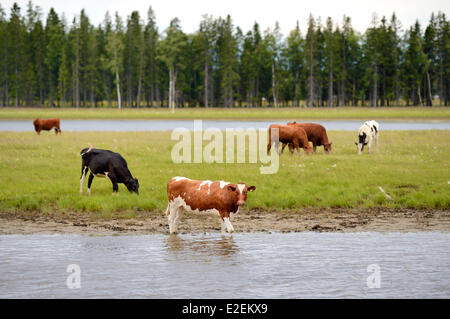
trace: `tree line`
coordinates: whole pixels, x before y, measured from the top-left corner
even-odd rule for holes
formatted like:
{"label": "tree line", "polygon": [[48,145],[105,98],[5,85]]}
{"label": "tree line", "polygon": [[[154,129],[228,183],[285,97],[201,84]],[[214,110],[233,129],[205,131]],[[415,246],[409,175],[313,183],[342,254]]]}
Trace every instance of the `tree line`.
{"label": "tree line", "polygon": [[298,106],[311,107],[419,105],[450,105],[450,23],[443,12],[433,13],[425,29],[417,22],[404,31],[395,13],[388,19],[373,17],[370,27],[363,33],[357,32],[352,26],[350,17],[345,16],[340,24],[329,18],[324,21],[309,15],[306,31],[301,32],[298,21],[293,30],[284,38],[277,23],[263,32],[257,22],[246,34],[234,23],[229,15],[225,18],[204,15],[196,32],[189,34],[183,32],[178,18],[174,18],[167,29],[161,32],[157,27],[155,14],[150,6],[145,19],[135,10],[125,20],[116,12],[113,17],[107,11],[103,22],[97,26],[93,25],[83,9],[69,24],[64,15],[50,9],[44,23],[41,9],[30,1],[24,11],[14,2],[9,14],[0,6],[0,106],[105,107],[223,107]]}

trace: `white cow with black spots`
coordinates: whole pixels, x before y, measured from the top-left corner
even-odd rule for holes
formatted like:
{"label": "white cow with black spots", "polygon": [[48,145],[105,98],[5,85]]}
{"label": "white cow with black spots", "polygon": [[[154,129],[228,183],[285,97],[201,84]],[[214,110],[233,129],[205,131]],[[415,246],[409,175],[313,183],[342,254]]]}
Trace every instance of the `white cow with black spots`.
{"label": "white cow with black spots", "polygon": [[372,120],[370,121],[366,121],[360,128],[358,134],[358,142],[354,142],[357,146],[358,152],[358,154],[362,154],[365,145],[369,146],[368,147],[368,153],[372,152],[371,151],[372,143],[375,139],[375,145],[377,149],[378,147],[379,124],[376,121]]}

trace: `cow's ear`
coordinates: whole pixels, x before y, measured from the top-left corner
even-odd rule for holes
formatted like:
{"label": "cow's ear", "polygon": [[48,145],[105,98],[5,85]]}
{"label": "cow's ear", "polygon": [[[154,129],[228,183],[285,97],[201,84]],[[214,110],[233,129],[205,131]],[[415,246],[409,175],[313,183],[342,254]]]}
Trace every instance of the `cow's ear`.
{"label": "cow's ear", "polygon": [[251,186],[246,189],[251,192],[255,191],[256,187],[257,186]]}
{"label": "cow's ear", "polygon": [[236,187],[233,185],[227,185],[227,189],[234,192],[235,190],[236,192]]}

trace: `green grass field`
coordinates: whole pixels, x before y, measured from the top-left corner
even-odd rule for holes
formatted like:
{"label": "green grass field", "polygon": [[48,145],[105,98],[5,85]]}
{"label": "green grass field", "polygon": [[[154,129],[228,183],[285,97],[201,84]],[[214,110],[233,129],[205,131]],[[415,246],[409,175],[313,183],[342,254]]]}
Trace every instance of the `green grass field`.
{"label": "green grass field", "polygon": [[222,108],[211,108],[207,109],[201,108],[178,109],[172,114],[167,108],[141,109],[121,109],[123,110],[105,108],[91,109],[82,108],[78,109],[70,108],[65,109],[55,108],[0,108],[0,120],[15,119],[26,119],[58,117],[62,119],[233,119],[237,120],[241,119],[252,120],[275,119],[294,119],[298,120],[313,119],[365,119],[408,119],[412,120],[417,119],[433,119],[450,120],[450,108],[446,107],[399,107],[379,108],[357,107],[342,107],[338,108],[281,108],[277,109],[273,108],[255,108],[251,109],[243,108],[228,109]]}
{"label": "green grass field", "polygon": [[[243,181],[257,187],[255,192],[249,194],[247,207],[279,210],[312,207],[399,207],[448,209],[450,202],[450,172],[449,168],[450,148],[450,131],[383,131],[380,135],[380,148],[376,154],[358,156],[354,142],[356,138],[355,132],[328,131],[334,147],[331,155],[325,155],[321,147],[316,154],[312,156],[283,154],[280,159],[280,170],[274,175],[261,175],[259,171],[260,164],[174,164],[170,156],[172,147],[177,141],[170,141],[170,132],[66,132],[56,137],[53,132],[44,132],[39,136],[33,132],[18,133],[0,132],[0,174],[1,178],[0,197],[0,212],[28,211],[53,212],[95,212],[100,218],[110,216],[112,212],[120,212],[123,217],[134,217],[141,210],[164,210],[167,204],[166,183],[172,177],[177,175],[197,179],[223,180],[233,182]],[[140,195],[130,194],[123,184],[119,184],[119,195],[112,195],[112,186],[108,179],[94,178],[91,197],[79,194],[79,182],[81,166],[80,150],[87,146],[89,141],[97,148],[104,148],[119,152],[126,158],[132,174],[140,180]],[[394,199],[389,201],[377,186],[382,187]],[[88,188],[85,181],[84,192]]]}

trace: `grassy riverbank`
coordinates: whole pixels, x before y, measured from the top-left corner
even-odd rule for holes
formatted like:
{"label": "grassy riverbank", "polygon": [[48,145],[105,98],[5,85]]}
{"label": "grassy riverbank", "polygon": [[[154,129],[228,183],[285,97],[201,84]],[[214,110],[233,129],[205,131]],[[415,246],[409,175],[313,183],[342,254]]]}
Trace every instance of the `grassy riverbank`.
{"label": "grassy riverbank", "polygon": [[372,119],[400,119],[419,120],[423,119],[434,120],[450,120],[450,108],[438,107],[392,107],[386,108],[350,107],[342,107],[338,108],[281,108],[277,109],[271,108],[255,108],[251,109],[243,108],[228,109],[222,108],[201,108],[177,109],[173,114],[167,108],[141,109],[110,109],[106,108],[90,109],[82,108],[78,109],[70,108],[65,109],[55,108],[0,108],[0,120],[17,119],[26,119],[58,117],[62,119],[180,119],[216,119],[253,120],[276,119],[316,120],[359,119],[363,120]]}
{"label": "grassy riverbank", "polygon": [[[332,154],[325,155],[322,148],[313,156],[283,154],[280,159],[280,167],[278,173],[271,175],[261,175],[259,171],[260,164],[173,164],[170,153],[175,141],[170,141],[170,132],[64,132],[60,137],[51,132],[45,132],[38,136],[33,132],[16,133],[0,132],[1,161],[0,172],[2,183],[0,190],[0,211],[2,215],[17,212],[37,212],[41,215],[50,214],[67,214],[88,212],[101,219],[110,217],[133,218],[145,212],[165,210],[167,204],[166,183],[173,176],[186,176],[193,179],[225,180],[232,182],[243,181],[257,187],[255,192],[248,195],[248,207],[252,209],[275,210],[292,210],[308,208],[393,208],[448,209],[450,205],[450,171],[449,167],[450,149],[450,131],[383,131],[380,136],[380,148],[376,154],[358,156],[354,144],[355,132],[330,131],[329,135],[334,147]],[[81,165],[80,150],[88,145],[88,141],[98,148],[110,149],[121,153],[126,159],[133,175],[140,179],[140,196],[128,193],[123,185],[119,184],[119,195],[112,195],[112,184],[106,179],[94,178],[91,196],[79,195],[79,182]],[[380,185],[393,199],[389,199],[378,189]]]}

